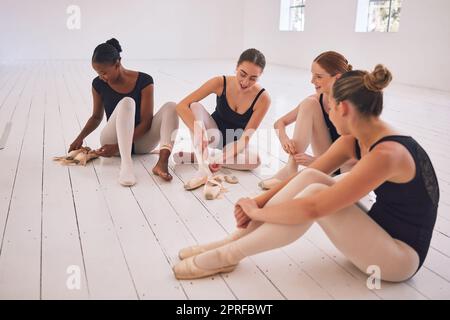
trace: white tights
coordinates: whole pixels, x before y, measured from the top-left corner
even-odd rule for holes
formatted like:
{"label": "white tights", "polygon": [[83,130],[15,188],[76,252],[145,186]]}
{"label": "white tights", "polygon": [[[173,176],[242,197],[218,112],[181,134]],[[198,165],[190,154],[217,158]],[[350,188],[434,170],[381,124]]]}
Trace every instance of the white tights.
{"label": "white tights", "polygon": [[[316,104],[305,104],[299,106],[293,137],[297,153],[304,153],[310,144],[315,158],[323,154],[331,146],[332,142],[329,131],[326,125],[320,105]],[[292,155],[290,156],[287,164],[274,175],[273,179],[284,181],[297,172],[298,165]]]}
{"label": "white tights", "polygon": [[[198,103],[193,103],[190,107],[195,119],[196,123],[202,127],[197,128],[196,132],[205,132],[211,136],[206,137],[209,141],[213,135],[215,138],[209,145],[209,147],[220,150],[223,145],[220,145],[221,141],[217,139],[220,135],[217,125],[214,120],[202,104]],[[257,168],[261,163],[258,154],[250,151],[247,147],[237,155],[231,162],[227,161],[222,167],[242,171],[248,171]],[[203,175],[204,173],[210,171],[207,168],[207,162],[209,155],[209,151],[206,151],[204,155],[200,155],[201,137],[192,137],[194,144],[194,152],[199,165],[199,174]]]}
{"label": "white tights", "polygon": [[[125,96],[117,105],[105,127],[101,132],[100,141],[102,146],[108,144],[118,144],[121,158],[121,165],[119,177],[119,182],[125,186],[130,186],[135,184],[136,180],[134,173],[132,160],[131,156],[132,152],[133,138],[135,126],[135,116],[136,108],[135,101],[131,98]],[[135,152],[139,154],[150,153],[159,143],[162,149],[166,148],[171,150],[175,140],[176,132],[178,128],[178,117],[175,108],[177,104],[170,102],[163,105],[159,111],[153,117],[152,124],[150,130],[143,135],[140,139],[135,142]]]}
{"label": "white tights", "polygon": [[[336,247],[358,268],[366,274],[369,266],[379,266],[383,280],[397,282],[406,280],[415,274],[419,265],[419,257],[415,250],[403,242],[393,238],[375,222],[359,206],[355,204],[316,221]],[[288,245],[301,237],[310,227],[315,222],[311,222],[295,225],[284,225],[256,222],[252,221],[247,229],[239,229],[225,239],[208,245],[209,250],[195,257],[195,262],[199,268],[212,269],[236,264],[244,258],[259,253]],[[306,169],[300,173],[281,190],[268,202],[267,206],[278,204],[291,199],[305,197],[321,191],[336,183],[334,179],[316,170]]]}

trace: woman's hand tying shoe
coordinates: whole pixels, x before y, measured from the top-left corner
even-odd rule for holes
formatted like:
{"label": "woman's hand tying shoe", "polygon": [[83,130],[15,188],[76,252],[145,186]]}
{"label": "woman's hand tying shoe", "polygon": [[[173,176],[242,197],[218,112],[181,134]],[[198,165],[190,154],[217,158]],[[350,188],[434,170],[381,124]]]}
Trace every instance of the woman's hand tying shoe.
{"label": "woman's hand tying shoe", "polygon": [[300,165],[307,166],[308,166],[314,162],[316,158],[305,153],[300,153],[302,154],[295,154],[294,157],[295,162]]}
{"label": "woman's hand tying shoe", "polygon": [[284,138],[280,139],[280,141],[284,151],[288,154],[291,155],[295,155],[296,153],[296,151],[295,140],[291,139],[288,138],[290,137],[285,136]]}
{"label": "woman's hand tying shoe", "polygon": [[83,145],[83,139],[79,138],[78,138],[73,142],[72,143],[69,148],[69,153],[73,151],[81,149]]}

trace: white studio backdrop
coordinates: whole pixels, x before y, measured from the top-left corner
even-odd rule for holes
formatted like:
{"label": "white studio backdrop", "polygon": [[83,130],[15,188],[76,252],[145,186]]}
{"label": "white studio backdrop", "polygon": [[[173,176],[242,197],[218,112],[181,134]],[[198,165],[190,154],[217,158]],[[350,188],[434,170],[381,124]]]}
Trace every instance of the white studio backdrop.
{"label": "white studio backdrop", "polygon": [[396,82],[424,87],[450,91],[450,21],[448,17],[450,10],[450,0],[403,0],[400,18],[400,28],[398,33],[367,33],[355,32],[357,6],[358,0],[306,0],[305,15],[305,32],[279,32],[280,0],[245,0],[244,33],[244,47],[252,46],[259,47],[266,55],[270,62],[280,64],[300,67],[309,69],[312,61],[321,51],[334,50],[343,53],[355,68],[370,68],[379,63],[384,63],[393,71]]}
{"label": "white studio backdrop", "polygon": [[[449,91],[450,58],[450,19],[446,18],[450,10],[450,0],[403,0],[399,33],[367,33],[355,32],[357,0],[306,0],[305,32],[279,32],[280,0],[130,0],[125,2],[101,0],[94,1],[82,0],[0,0],[0,61],[24,59],[89,59],[95,46],[113,36],[121,42],[126,59],[236,59],[241,51],[249,47],[256,47],[265,54],[269,63],[298,67],[309,69],[312,59],[324,50],[334,50],[344,53],[355,68],[371,68],[377,63],[384,63],[394,72],[395,82]],[[80,29],[68,27],[78,27],[75,20],[71,19],[76,12],[67,10],[72,6],[80,8]]]}
{"label": "white studio backdrop", "polygon": [[[243,39],[243,6],[240,0],[154,0],[131,0],[125,1],[91,0],[0,0],[0,60],[29,59],[89,59],[95,46],[113,36],[117,38],[123,46],[124,54],[128,59],[170,59],[235,58],[242,49]],[[77,18],[78,13],[80,18],[78,24]]]}

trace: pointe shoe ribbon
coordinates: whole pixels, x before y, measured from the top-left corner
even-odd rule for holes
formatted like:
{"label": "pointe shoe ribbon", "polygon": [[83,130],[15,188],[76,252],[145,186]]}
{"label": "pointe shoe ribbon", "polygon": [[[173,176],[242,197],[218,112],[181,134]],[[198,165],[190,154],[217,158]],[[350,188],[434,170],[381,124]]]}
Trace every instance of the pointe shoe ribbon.
{"label": "pointe shoe ribbon", "polygon": [[237,184],[239,183],[239,179],[236,176],[232,175],[216,175],[215,174],[214,179],[220,182],[222,182],[224,181],[230,184]]}
{"label": "pointe shoe ribbon", "polygon": [[216,274],[223,273],[227,273],[231,272],[235,269],[237,265],[227,266],[215,269],[204,269],[200,268],[196,265],[194,261],[195,257],[190,257],[190,258],[183,260],[173,267],[173,271],[176,279],[181,280],[185,280],[198,279],[208,277]]}
{"label": "pointe shoe ribbon", "polygon": [[53,160],[61,164],[62,165],[70,166],[71,165],[77,165],[86,166],[87,163],[92,160],[98,158],[98,156],[96,152],[91,150],[89,147],[83,147],[79,149],[71,151],[68,155],[60,157],[54,157]]}
{"label": "pointe shoe ribbon", "polygon": [[226,189],[222,187],[222,183],[225,179],[225,181],[230,184],[237,184],[240,182],[236,176],[222,175],[217,175],[208,177],[206,176],[199,177],[195,177],[188,181],[184,186],[185,190],[190,191],[195,190],[199,188],[205,184],[204,191],[205,196],[208,200],[212,200],[218,197],[220,193],[226,191]]}
{"label": "pointe shoe ribbon", "polygon": [[222,177],[220,176],[215,176],[208,178],[206,184],[205,182],[204,191],[204,195],[207,200],[213,200],[217,198],[220,194],[222,192],[226,192],[226,189],[224,189],[221,182],[222,182]]}

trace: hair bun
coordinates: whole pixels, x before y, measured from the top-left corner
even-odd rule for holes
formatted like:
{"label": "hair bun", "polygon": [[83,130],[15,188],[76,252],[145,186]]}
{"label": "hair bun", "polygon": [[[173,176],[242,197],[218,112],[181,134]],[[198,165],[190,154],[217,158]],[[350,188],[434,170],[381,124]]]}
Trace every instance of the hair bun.
{"label": "hair bun", "polygon": [[105,42],[108,44],[112,46],[120,53],[122,52],[122,49],[120,44],[118,40],[114,38],[111,39]]}
{"label": "hair bun", "polygon": [[353,71],[353,66],[350,64],[348,64],[348,71],[347,69],[348,72]]}
{"label": "hair bun", "polygon": [[378,64],[375,68],[371,73],[367,73],[364,77],[364,84],[367,89],[371,91],[378,92],[382,91],[385,88],[389,85],[392,80],[392,75],[391,73],[384,65]]}

